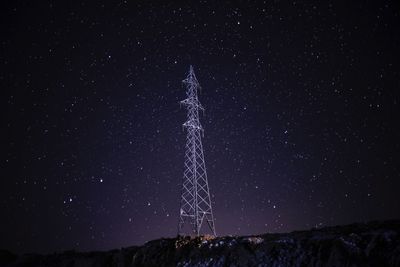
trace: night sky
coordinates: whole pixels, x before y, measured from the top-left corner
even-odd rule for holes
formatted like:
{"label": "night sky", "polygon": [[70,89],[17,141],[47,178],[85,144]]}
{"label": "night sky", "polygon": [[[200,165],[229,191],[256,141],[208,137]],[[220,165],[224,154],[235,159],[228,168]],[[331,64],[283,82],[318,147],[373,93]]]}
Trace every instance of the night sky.
{"label": "night sky", "polygon": [[253,1],[237,3],[214,1],[159,1],[45,1],[6,1],[1,8],[0,71],[1,111],[0,247],[16,252],[48,252],[68,250],[103,250],[142,244],[152,239],[176,236],[184,155],[186,110],[178,104],[186,97],[182,82],[192,64],[202,88],[199,98],[206,110],[201,122],[205,130],[203,144],[217,232],[221,235],[240,235],[290,231],[357,222],[400,218],[400,136],[399,132],[400,96],[400,5],[398,1]]}

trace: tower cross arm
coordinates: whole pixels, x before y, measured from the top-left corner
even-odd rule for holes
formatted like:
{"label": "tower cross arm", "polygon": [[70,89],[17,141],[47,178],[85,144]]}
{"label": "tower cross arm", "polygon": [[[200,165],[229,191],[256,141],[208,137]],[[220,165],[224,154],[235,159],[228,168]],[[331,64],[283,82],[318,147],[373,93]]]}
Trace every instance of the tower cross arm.
{"label": "tower cross arm", "polygon": [[190,98],[188,98],[179,102],[181,103],[179,104],[182,104],[186,106],[194,106],[194,107],[199,109],[203,111],[205,110],[204,108],[198,100],[194,100]]}

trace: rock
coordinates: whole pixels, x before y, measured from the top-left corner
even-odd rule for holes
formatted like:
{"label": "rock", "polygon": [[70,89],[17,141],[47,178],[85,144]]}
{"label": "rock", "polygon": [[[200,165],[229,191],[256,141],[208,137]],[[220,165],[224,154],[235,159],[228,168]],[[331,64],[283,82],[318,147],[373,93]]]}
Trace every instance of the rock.
{"label": "rock", "polygon": [[304,266],[317,267],[322,266],[381,267],[389,266],[400,267],[400,221],[386,221],[321,228],[307,231],[299,231],[283,234],[268,234],[253,236],[234,237],[230,236],[213,238],[212,236],[164,238],[148,242],[142,246],[104,252],[91,252],[83,253],[72,251],[47,255],[28,254],[17,256],[8,251],[0,250],[0,266],[13,267],[31,267],[35,266],[48,267],[52,266],[63,267],[80,267],[86,266],[101,267],[115,266],[119,267],[132,266],[277,266]]}
{"label": "rock", "polygon": [[4,266],[13,262],[17,259],[17,255],[14,254],[9,251],[5,250],[0,250],[0,266]]}

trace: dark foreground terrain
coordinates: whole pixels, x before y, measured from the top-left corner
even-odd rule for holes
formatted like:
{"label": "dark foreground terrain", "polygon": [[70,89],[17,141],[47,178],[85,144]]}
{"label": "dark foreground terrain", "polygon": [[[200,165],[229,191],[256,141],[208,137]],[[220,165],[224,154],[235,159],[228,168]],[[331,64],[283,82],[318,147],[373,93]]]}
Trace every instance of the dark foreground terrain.
{"label": "dark foreground terrain", "polygon": [[15,267],[48,266],[67,267],[90,266],[96,267],[111,266],[251,266],[355,266],[400,266],[400,221],[387,221],[385,222],[373,222],[366,224],[356,224],[344,226],[329,227],[316,230],[298,231],[286,234],[269,234],[254,236],[209,238],[211,237],[189,238],[170,238],[151,241],[142,246],[126,248],[104,252],[80,252],[70,251],[45,255],[31,254],[15,255],[5,250],[0,250],[0,266]]}

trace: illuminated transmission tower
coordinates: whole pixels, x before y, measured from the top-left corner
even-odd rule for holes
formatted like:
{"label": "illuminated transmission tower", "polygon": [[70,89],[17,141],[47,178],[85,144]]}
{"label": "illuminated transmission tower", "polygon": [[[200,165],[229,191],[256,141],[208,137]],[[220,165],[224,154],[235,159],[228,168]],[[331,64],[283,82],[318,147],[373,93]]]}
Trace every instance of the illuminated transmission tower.
{"label": "illuminated transmission tower", "polygon": [[201,138],[204,131],[199,120],[199,110],[205,111],[198,99],[197,93],[200,86],[197,80],[192,66],[190,66],[189,74],[183,82],[187,90],[187,98],[179,103],[186,105],[187,111],[187,120],[183,125],[187,130],[187,136],[186,140],[184,168],[183,183],[180,207],[180,217],[178,229],[178,235],[184,235],[188,233],[184,230],[189,228],[191,234],[199,236],[203,223],[207,224],[212,235],[216,236],[215,226],[211,204],[209,189],[203,151]]}

